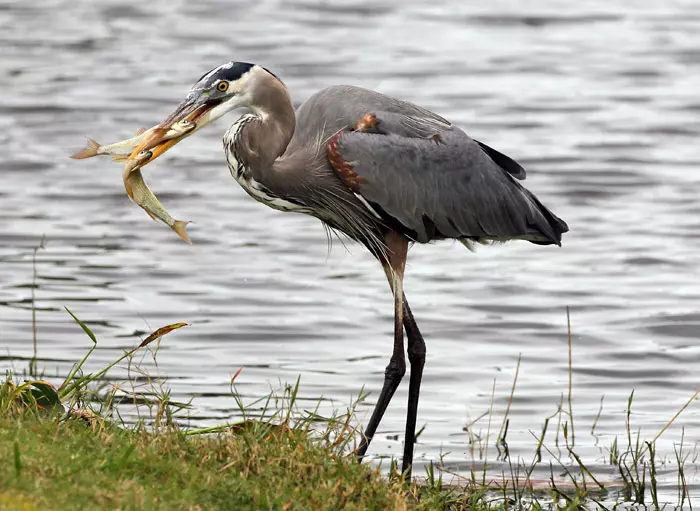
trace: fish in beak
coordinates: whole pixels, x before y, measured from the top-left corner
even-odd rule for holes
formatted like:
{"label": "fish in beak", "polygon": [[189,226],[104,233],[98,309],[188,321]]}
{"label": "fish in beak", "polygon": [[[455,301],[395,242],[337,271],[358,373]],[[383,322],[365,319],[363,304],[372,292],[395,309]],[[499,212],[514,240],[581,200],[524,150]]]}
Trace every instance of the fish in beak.
{"label": "fish in beak", "polygon": [[161,134],[160,124],[147,130],[140,129],[134,137],[112,144],[104,146],[89,138],[87,147],[71,156],[75,159],[82,159],[99,155],[111,155],[114,161],[124,162],[123,180],[125,188],[130,199],[138,205],[154,220],[160,220],[167,225],[181,237],[186,243],[192,244],[185,227],[190,222],[173,219],[147,185],[142,176],[141,169],[146,163],[154,160],[153,151],[147,150],[138,150],[139,146],[145,146],[152,139],[157,136],[159,140],[155,148],[161,154],[192,132],[195,128],[195,123],[185,118],[175,122]]}
{"label": "fish in beak", "polygon": [[222,101],[218,99],[209,99],[205,93],[191,92],[185,100],[163,121],[149,129],[140,129],[135,136],[109,145],[101,145],[91,138],[87,138],[87,144],[85,148],[70,156],[74,159],[82,159],[100,155],[110,155],[113,160],[121,162],[126,161],[130,164],[133,170],[140,168],[153,161],[168,150],[213,120],[211,113]]}
{"label": "fish in beak", "polygon": [[101,155],[110,155],[115,161],[124,162],[123,180],[126,191],[130,198],[148,213],[151,218],[161,220],[169,226],[186,242],[190,241],[185,229],[187,222],[173,219],[167,212],[143,180],[141,168],[153,161],[172,147],[214,120],[236,108],[250,105],[251,99],[250,91],[248,85],[252,70],[259,69],[252,64],[229,62],[206,73],[195,83],[185,98],[165,120],[147,130],[139,130],[136,136],[113,144],[103,146],[89,138],[86,148],[72,155],[72,158],[81,159]]}
{"label": "fish in beak", "polygon": [[[128,158],[134,160],[141,155],[138,165],[139,168],[153,161],[175,145],[203,127],[212,120],[211,111],[221,103],[222,99],[210,99],[206,93],[191,91],[183,102],[163,121],[149,130],[145,137],[135,145]],[[143,156],[150,151],[150,157],[144,160]]]}
{"label": "fish in beak", "polygon": [[[72,155],[71,158],[76,159],[83,159],[101,155],[110,155],[114,161],[121,162],[129,160],[136,147],[144,143],[145,140],[153,135],[153,132],[159,128],[158,125],[148,129],[142,128],[136,131],[136,136],[111,144],[105,145],[101,145],[96,141],[88,137],[86,147]],[[193,124],[183,122],[172,128],[162,137],[164,141],[176,139],[183,135],[194,128]]]}

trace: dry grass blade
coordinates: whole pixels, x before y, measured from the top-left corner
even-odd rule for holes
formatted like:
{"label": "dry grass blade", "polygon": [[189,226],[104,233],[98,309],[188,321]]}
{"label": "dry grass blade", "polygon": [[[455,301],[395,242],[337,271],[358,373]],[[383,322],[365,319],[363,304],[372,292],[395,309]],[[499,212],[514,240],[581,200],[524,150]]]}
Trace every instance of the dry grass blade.
{"label": "dry grass blade", "polygon": [[488,422],[486,438],[485,442],[484,459],[482,479],[482,485],[485,485],[486,480],[487,468],[489,440],[490,435],[493,411],[493,407],[495,395],[496,380],[494,377],[492,388],[491,398],[490,403],[488,415]]}
{"label": "dry grass blade", "polygon": [[500,431],[498,437],[497,442],[504,440],[507,427],[508,418],[512,404],[513,398],[517,383],[520,367],[522,355],[521,352],[518,356],[514,377],[509,397],[504,416]]}
{"label": "dry grass blade", "polygon": [[183,327],[188,326],[188,323],[180,322],[161,327],[154,331],[139,344],[138,348],[144,347],[152,342],[157,339],[175,330]]}
{"label": "dry grass blade", "polygon": [[[698,388],[693,394],[673,416],[655,436],[651,442],[652,444],[656,442],[660,437],[675,421],[686,408],[697,398],[700,393],[700,388]],[[645,449],[643,452],[646,452],[646,447]]]}

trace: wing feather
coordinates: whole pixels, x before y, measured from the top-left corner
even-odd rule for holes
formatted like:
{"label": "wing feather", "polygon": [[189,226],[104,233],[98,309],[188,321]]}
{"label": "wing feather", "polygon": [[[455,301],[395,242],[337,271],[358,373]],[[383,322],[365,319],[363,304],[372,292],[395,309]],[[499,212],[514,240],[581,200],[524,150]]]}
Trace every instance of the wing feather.
{"label": "wing feather", "polygon": [[420,242],[443,238],[480,238],[501,239],[522,238],[538,243],[560,243],[561,234],[569,228],[514,179],[524,177],[525,171],[514,160],[467,136],[464,132],[435,116],[422,117],[415,111],[408,115],[384,111],[375,113],[379,122],[380,133],[344,132],[338,141],[338,151],[360,177],[359,193],[365,200],[397,221]]}

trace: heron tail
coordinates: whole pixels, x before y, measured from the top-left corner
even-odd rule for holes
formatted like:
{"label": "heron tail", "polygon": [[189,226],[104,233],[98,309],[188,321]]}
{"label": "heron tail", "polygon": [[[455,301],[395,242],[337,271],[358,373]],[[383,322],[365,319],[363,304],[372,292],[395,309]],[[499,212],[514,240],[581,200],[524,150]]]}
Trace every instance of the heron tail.
{"label": "heron tail", "polygon": [[476,243],[474,240],[466,238],[459,238],[458,241],[466,248],[471,252],[476,252],[476,246],[475,248]]}
{"label": "heron tail", "polygon": [[91,138],[87,137],[87,144],[85,148],[81,150],[70,156],[71,158],[76,159],[83,159],[91,157],[98,155],[98,151],[100,147],[100,144]]}

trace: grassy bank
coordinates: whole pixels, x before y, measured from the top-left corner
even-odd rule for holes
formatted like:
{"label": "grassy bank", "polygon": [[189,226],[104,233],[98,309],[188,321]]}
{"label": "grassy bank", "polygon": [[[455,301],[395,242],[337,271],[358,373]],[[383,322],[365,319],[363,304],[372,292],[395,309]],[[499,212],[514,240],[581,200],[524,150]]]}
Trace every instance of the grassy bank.
{"label": "grassy bank", "polygon": [[254,423],[234,433],[189,438],[175,429],[167,429],[155,434],[144,429],[126,430],[101,420],[90,425],[85,419],[45,420],[29,415],[0,420],[0,509],[197,509],[403,509],[408,505],[399,485],[384,481],[377,470],[339,455],[336,449],[311,441],[305,431]]}
{"label": "grassy bank", "polygon": [[[440,509],[457,494],[441,487],[440,478],[424,486],[405,483],[394,471],[388,479],[372,464],[358,464],[351,454],[358,436],[351,425],[354,409],[333,417],[319,417],[316,412],[296,409],[297,386],[286,386],[281,395],[272,394],[251,404],[259,420],[245,417],[251,405],[244,405],[232,380],[233,397],[245,419],[237,423],[196,431],[181,430],[176,419],[184,404],[172,402],[157,378],[139,393],[120,400],[116,390],[130,387],[123,384],[105,388],[99,381],[117,363],[132,364],[135,354],[184,324],[169,325],[154,332],[99,372],[84,374],[82,369],[98,342],[91,330],[68,311],[94,344],[83,359],[76,364],[62,383],[54,385],[38,377],[34,360],[25,375],[7,374],[0,388],[0,509],[216,509]],[[119,420],[119,402],[140,407],[142,422],[127,425]]]}

